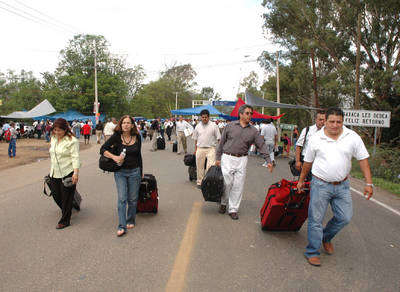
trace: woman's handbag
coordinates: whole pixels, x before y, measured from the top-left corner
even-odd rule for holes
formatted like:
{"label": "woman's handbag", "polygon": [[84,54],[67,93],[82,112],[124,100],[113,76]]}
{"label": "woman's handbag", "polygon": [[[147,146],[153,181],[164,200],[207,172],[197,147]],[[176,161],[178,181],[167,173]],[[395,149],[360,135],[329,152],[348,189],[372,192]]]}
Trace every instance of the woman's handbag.
{"label": "woman's handbag", "polygon": [[99,168],[103,170],[104,171],[111,172],[115,172],[121,169],[122,167],[123,166],[119,166],[113,159],[105,157],[104,155],[101,155],[99,159]]}

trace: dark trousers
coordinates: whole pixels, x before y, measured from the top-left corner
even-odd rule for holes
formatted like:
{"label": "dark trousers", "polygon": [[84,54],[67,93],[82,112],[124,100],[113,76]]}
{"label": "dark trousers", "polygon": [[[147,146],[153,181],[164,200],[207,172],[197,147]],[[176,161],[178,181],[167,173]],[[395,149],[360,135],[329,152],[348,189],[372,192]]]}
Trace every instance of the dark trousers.
{"label": "dark trousers", "polygon": [[[71,187],[67,188],[64,186],[61,178],[51,178],[51,190],[53,191],[53,195],[55,200],[62,210],[62,214],[61,218],[58,223],[60,224],[69,225],[71,216],[74,196],[76,188],[76,184]],[[71,177],[73,173],[72,172],[65,177]]]}

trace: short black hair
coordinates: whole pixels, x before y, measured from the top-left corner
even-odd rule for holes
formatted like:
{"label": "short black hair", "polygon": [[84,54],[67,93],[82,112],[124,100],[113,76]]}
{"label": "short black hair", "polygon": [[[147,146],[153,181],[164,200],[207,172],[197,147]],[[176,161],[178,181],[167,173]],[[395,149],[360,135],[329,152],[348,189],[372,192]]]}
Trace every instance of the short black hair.
{"label": "short black hair", "polygon": [[243,105],[239,107],[238,113],[238,117],[240,117],[240,114],[244,114],[245,109],[248,108],[250,108],[253,112],[253,107],[247,104],[243,104]]}
{"label": "short black hair", "polygon": [[209,117],[210,116],[210,112],[206,109],[204,109],[200,112],[200,116],[205,115],[207,115]]}
{"label": "short black hair", "polygon": [[327,120],[330,115],[342,116],[340,117],[344,118],[344,114],[342,110],[343,109],[332,107],[330,109],[329,107],[325,114],[326,120]]}
{"label": "short black hair", "polygon": [[323,110],[318,110],[316,113],[316,117],[319,113],[320,115],[324,115],[327,113]]}

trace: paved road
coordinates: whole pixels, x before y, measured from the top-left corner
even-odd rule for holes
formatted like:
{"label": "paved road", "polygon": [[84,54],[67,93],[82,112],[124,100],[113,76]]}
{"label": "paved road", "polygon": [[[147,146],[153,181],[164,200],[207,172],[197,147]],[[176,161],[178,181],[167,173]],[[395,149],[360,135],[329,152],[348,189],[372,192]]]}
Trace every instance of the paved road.
{"label": "paved road", "polygon": [[[352,221],[335,239],[336,254],[332,256],[322,255],[323,266],[319,268],[308,265],[303,256],[306,239],[305,225],[298,233],[273,233],[261,231],[259,223],[259,210],[265,198],[264,188],[283,177],[290,178],[286,159],[279,159],[276,171],[271,176],[261,164],[260,158],[252,157],[249,161],[245,192],[240,211],[240,221],[232,221],[229,216],[218,214],[216,204],[204,202],[200,192],[188,179],[187,168],[183,166],[182,157],[172,153],[170,144],[166,151],[149,152],[150,146],[148,142],[143,145],[145,173],[154,173],[158,179],[160,198],[160,209],[157,215],[138,215],[136,228],[122,238],[115,237],[117,223],[116,204],[116,190],[112,174],[103,174],[97,167],[98,145],[81,153],[82,164],[79,190],[83,196],[82,211],[73,214],[71,227],[61,230],[54,229],[59,216],[59,211],[51,199],[42,196],[42,177],[48,172],[49,164],[47,160],[0,172],[0,291],[354,291],[400,291],[400,216],[354,194],[354,216]],[[400,200],[395,196],[377,194],[376,198],[400,210]]]}

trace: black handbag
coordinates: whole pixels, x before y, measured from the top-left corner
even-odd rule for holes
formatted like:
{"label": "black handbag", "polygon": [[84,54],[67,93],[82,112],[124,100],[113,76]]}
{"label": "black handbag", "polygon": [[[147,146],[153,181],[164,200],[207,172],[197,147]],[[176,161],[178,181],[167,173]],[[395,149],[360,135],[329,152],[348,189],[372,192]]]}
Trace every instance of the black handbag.
{"label": "black handbag", "polygon": [[99,168],[103,170],[104,171],[111,172],[115,172],[121,169],[122,168],[122,164],[120,167],[113,159],[105,157],[104,155],[101,155],[99,159]]}

